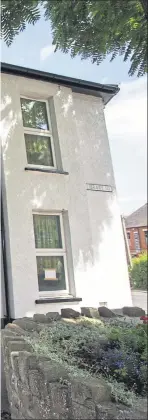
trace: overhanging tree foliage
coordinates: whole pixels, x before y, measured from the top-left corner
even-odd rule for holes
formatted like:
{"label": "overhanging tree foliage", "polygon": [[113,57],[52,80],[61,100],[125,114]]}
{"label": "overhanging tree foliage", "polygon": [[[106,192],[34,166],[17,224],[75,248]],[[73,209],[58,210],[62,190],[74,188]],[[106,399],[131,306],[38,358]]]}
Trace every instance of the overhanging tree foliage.
{"label": "overhanging tree foliage", "polygon": [[10,45],[14,39],[15,35],[26,28],[26,23],[30,23],[35,24],[40,17],[41,13],[41,5],[44,10],[44,16],[46,20],[50,20],[53,34],[53,42],[56,51],[58,49],[66,53],[70,51],[72,57],[79,54],[82,59],[90,58],[93,63],[100,64],[110,53],[112,61],[118,54],[123,56],[125,62],[129,57],[131,64],[128,74],[131,76],[136,73],[138,77],[144,75],[147,71],[147,22],[148,18],[147,7],[147,0],[24,0],[2,0],[1,4],[2,22],[2,36],[7,44]]}
{"label": "overhanging tree foliage", "polygon": [[35,24],[40,18],[41,14],[39,8],[40,1],[38,0],[2,0],[1,5],[1,36],[9,47],[13,41],[15,36],[26,29],[26,23],[28,23]]}

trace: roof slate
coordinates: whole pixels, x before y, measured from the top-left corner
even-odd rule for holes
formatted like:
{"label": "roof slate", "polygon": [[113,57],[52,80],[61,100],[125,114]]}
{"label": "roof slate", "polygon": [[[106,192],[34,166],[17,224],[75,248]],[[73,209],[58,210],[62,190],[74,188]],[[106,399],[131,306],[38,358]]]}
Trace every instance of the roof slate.
{"label": "roof slate", "polygon": [[126,228],[135,227],[144,227],[148,225],[148,218],[147,220],[148,214],[147,212],[148,208],[148,203],[147,203],[141,207],[131,214],[125,218],[125,224]]}

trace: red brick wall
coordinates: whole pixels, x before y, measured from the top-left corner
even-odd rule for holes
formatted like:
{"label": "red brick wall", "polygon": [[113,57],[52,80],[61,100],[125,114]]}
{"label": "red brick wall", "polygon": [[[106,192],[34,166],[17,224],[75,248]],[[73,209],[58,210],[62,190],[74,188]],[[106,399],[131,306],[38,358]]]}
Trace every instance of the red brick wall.
{"label": "red brick wall", "polygon": [[135,245],[135,241],[134,232],[138,232],[139,236],[140,251],[143,251],[147,249],[147,246],[145,238],[145,233],[143,229],[144,229],[148,230],[147,226],[143,227],[137,228],[126,228],[127,234],[129,231],[130,235],[129,244],[131,254],[137,253],[136,252]]}

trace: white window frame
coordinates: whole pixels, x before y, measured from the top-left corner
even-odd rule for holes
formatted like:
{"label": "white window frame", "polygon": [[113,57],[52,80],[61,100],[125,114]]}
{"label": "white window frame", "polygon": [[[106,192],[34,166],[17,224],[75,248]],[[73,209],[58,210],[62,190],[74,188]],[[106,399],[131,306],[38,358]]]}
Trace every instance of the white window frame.
{"label": "white window frame", "polygon": [[[27,167],[31,168],[50,169],[56,169],[56,159],[55,154],[53,137],[51,125],[50,111],[49,110],[48,100],[42,99],[38,99],[31,97],[21,95],[20,97],[20,101],[22,99],[27,99],[33,101],[39,102],[43,102],[46,104],[47,120],[49,128],[48,130],[32,128],[33,127],[25,127],[23,124],[24,136],[24,142],[25,140],[25,134],[39,135],[42,136],[46,137],[50,137],[51,144],[51,148],[53,161],[53,166],[40,165],[36,164],[32,164],[28,163],[27,158],[27,154],[26,145],[25,143],[26,157],[26,163]],[[22,124],[23,122],[23,113],[21,108],[22,116]]]}
{"label": "white window frame", "polygon": [[65,279],[66,287],[64,290],[48,291],[39,291],[39,296],[42,297],[58,296],[69,295],[69,286],[68,277],[67,260],[65,242],[64,230],[62,213],[60,212],[45,212],[33,211],[33,215],[38,215],[43,216],[47,215],[48,216],[52,216],[54,215],[59,216],[60,220],[60,225],[62,244],[62,248],[58,249],[59,248],[54,249],[50,248],[49,249],[43,248],[36,248],[35,246],[35,251],[36,257],[39,256],[43,257],[44,256],[63,256],[64,265]]}

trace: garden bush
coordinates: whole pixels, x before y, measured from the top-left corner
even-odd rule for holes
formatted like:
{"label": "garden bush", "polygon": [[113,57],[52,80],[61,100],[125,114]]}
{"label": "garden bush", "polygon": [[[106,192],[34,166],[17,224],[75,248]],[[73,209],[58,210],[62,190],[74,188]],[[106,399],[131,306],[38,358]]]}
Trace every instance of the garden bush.
{"label": "garden bush", "polygon": [[146,251],[145,253],[141,254],[138,256],[133,258],[132,261],[132,266],[129,270],[129,271],[131,286],[135,289],[147,290],[147,284],[148,266],[148,255]]}
{"label": "garden bush", "polygon": [[124,324],[117,326],[95,322],[87,322],[85,319],[77,323],[65,322],[62,320],[56,323],[50,328],[47,327],[39,333],[39,338],[32,338],[31,342],[35,350],[39,353],[43,353],[65,364],[70,368],[83,371],[97,377],[102,374],[108,380],[114,380],[121,384],[124,384],[127,390],[131,390],[140,395],[145,395],[147,386],[147,325],[141,324],[136,326]]}
{"label": "garden bush", "polygon": [[145,394],[146,390],[146,382],[147,362],[146,358],[147,338],[147,326],[143,325],[140,325],[136,328],[127,328],[121,327],[117,328],[108,328],[106,331],[106,340],[101,340],[97,335],[95,341],[89,341],[81,345],[77,351],[77,357],[81,359],[81,364],[78,359],[78,365],[84,368],[90,369],[95,374],[102,373],[106,378],[111,377],[125,384],[129,390],[132,388],[137,394]]}

